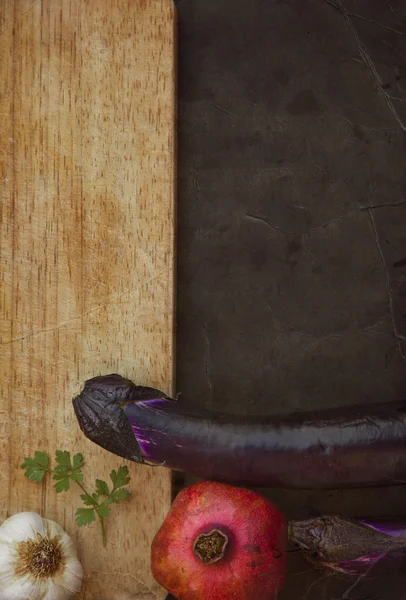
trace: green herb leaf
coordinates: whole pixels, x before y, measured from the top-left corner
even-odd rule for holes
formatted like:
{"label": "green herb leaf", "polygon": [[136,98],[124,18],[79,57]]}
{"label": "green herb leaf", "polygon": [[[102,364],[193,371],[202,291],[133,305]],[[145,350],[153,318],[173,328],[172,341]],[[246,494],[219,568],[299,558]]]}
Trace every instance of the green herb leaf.
{"label": "green herb leaf", "polygon": [[108,485],[106,482],[102,480],[96,479],[96,491],[99,495],[103,496],[107,496],[111,495],[109,490]]}
{"label": "green herb leaf", "polygon": [[66,466],[61,465],[57,465],[54,470],[53,472],[56,474],[59,474],[65,477],[66,473],[70,470],[65,467]]}
{"label": "green herb leaf", "polygon": [[111,495],[111,502],[116,503],[118,503],[126,498],[131,495],[131,493],[128,489],[124,488],[119,488],[121,489],[114,490]]}
{"label": "green herb leaf", "polygon": [[83,494],[81,494],[80,497],[85,505],[90,506],[94,506],[94,501],[92,496],[87,493]]}
{"label": "green herb leaf", "polygon": [[75,514],[76,520],[77,525],[80,526],[86,525],[91,523],[95,521],[96,517],[95,510],[94,508],[78,508]]}
{"label": "green herb leaf", "polygon": [[74,455],[72,463],[74,469],[76,470],[82,467],[83,467],[84,461],[83,456],[81,453],[77,453],[79,454]]}
{"label": "green herb leaf", "polygon": [[79,471],[72,471],[70,475],[70,478],[75,481],[78,482],[82,482],[83,480],[83,475],[82,471],[78,470]]}
{"label": "green herb leaf", "polygon": [[[72,469],[71,459],[70,454],[68,451],[63,451],[57,450],[55,456],[56,461],[58,464],[60,469],[61,468],[65,468],[66,471]],[[55,468],[58,469],[58,467]]]}
{"label": "green herb leaf", "polygon": [[34,456],[35,461],[45,469],[48,469],[49,461],[49,457],[48,453],[41,452],[39,451],[35,451]]}
{"label": "green herb leaf", "polygon": [[98,509],[97,509],[100,516],[100,517],[105,518],[110,514],[110,505],[108,500],[104,500],[99,506]]}
{"label": "green herb leaf", "polygon": [[57,481],[65,478],[69,475],[66,474],[66,471],[61,472],[57,472],[55,468],[54,473],[52,479],[57,480]]}
{"label": "green herb leaf", "polygon": [[48,470],[49,460],[49,454],[37,451],[34,454],[34,458],[25,457],[24,461],[21,466],[21,468],[25,469],[25,476],[33,481],[40,482],[42,481],[45,475]]}
{"label": "green herb leaf", "polygon": [[114,488],[115,489],[119,488],[129,483],[130,479],[128,475],[128,468],[125,466],[121,467],[116,471],[114,470],[110,473],[110,477],[112,481]]}
{"label": "green herb leaf", "polygon": [[[72,457],[69,451],[56,450],[55,455],[56,466],[53,470],[49,466],[49,454],[37,450],[34,454],[34,458],[26,457],[21,467],[25,470],[25,476],[34,481],[41,482],[44,478],[46,473],[50,472],[55,483],[54,487],[57,493],[69,490],[71,480],[77,482],[84,493],[79,496],[86,508],[78,508],[75,514],[77,526],[91,524],[98,517],[101,524],[103,545],[106,543],[104,519],[108,517],[111,511],[111,504],[120,502],[130,495],[130,491],[124,487],[130,480],[127,467],[123,466],[111,471],[110,478],[113,485],[111,491],[108,482],[96,478],[96,485],[95,492],[91,493],[86,490],[83,485],[83,474],[82,470],[84,463],[83,455],[79,452]],[[103,501],[99,500],[104,497]]]}
{"label": "green herb leaf", "polygon": [[60,493],[64,491],[68,491],[70,488],[70,481],[68,476],[61,479],[55,484],[54,483],[54,487],[57,493]]}

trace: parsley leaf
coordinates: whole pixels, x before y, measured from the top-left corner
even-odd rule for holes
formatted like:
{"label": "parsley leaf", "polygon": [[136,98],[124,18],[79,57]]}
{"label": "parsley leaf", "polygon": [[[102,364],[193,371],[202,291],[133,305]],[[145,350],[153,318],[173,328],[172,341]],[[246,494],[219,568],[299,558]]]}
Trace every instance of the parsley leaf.
{"label": "parsley leaf", "polygon": [[34,458],[26,457],[21,467],[25,470],[25,474],[29,479],[39,482],[43,481],[46,473],[50,472],[55,483],[54,487],[57,493],[70,490],[71,481],[77,482],[83,492],[80,497],[85,508],[78,508],[75,514],[77,526],[87,525],[95,521],[97,516],[100,521],[103,544],[106,545],[105,520],[110,514],[112,504],[117,504],[129,496],[131,491],[123,487],[131,480],[126,466],[119,467],[117,471],[113,469],[110,474],[110,479],[113,485],[111,491],[107,482],[96,478],[95,492],[91,493],[86,490],[83,485],[83,470],[84,461],[82,453],[77,453],[72,458],[69,451],[56,450],[55,455],[56,464],[54,469],[49,468],[49,454],[38,451],[34,452]]}
{"label": "parsley leaf", "polygon": [[114,488],[115,489],[116,489],[125,485],[129,483],[130,479],[128,475],[128,468],[125,466],[118,468],[118,471],[112,470],[111,474],[110,472],[110,477],[112,481]]}
{"label": "parsley leaf", "polygon": [[55,456],[56,461],[58,465],[60,468],[64,468],[66,470],[71,470],[72,468],[70,453],[67,451],[63,451],[57,450]]}
{"label": "parsley leaf", "polygon": [[110,513],[110,504],[108,500],[104,500],[98,507],[98,509],[97,509],[99,514],[103,519],[107,517]]}
{"label": "parsley leaf", "polygon": [[56,468],[53,472],[53,479],[58,481],[59,480],[63,479],[67,476],[66,471],[61,471]]}
{"label": "parsley leaf", "polygon": [[75,514],[76,520],[77,525],[80,526],[87,525],[95,521],[96,517],[95,509],[93,508],[78,508]]}
{"label": "parsley leaf", "polygon": [[72,463],[74,471],[75,470],[76,470],[82,467],[83,467],[84,461],[83,456],[81,453],[77,453],[79,454],[74,455]]}
{"label": "parsley leaf", "polygon": [[92,496],[87,493],[83,494],[81,494],[80,497],[82,500],[84,505],[89,506],[94,506],[94,500]]}
{"label": "parsley leaf", "polygon": [[70,473],[70,478],[75,481],[78,482],[82,482],[83,480],[83,474],[81,470],[75,471],[77,470],[75,470]]}
{"label": "parsley leaf", "polygon": [[125,488],[119,488],[121,489],[114,490],[111,495],[111,501],[114,503],[118,503],[126,498],[131,495],[130,491]]}
{"label": "parsley leaf", "polygon": [[57,493],[61,493],[63,491],[68,491],[70,488],[70,481],[68,476],[61,478],[54,486],[55,489]]}
{"label": "parsley leaf", "polygon": [[108,485],[105,481],[97,479],[96,480],[96,490],[99,495],[108,496],[110,495],[110,491],[109,490]]}
{"label": "parsley leaf", "polygon": [[41,482],[49,468],[49,454],[37,451],[34,454],[34,458],[25,457],[23,464],[22,462],[21,468],[25,469],[25,476],[32,481]]}

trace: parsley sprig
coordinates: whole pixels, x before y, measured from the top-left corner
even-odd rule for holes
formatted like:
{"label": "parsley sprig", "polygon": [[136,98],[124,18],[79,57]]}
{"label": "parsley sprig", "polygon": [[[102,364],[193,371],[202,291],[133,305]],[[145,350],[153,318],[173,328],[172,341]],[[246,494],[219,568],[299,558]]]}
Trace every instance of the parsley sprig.
{"label": "parsley sprig", "polygon": [[99,518],[101,526],[103,546],[106,544],[105,519],[109,516],[112,504],[118,504],[130,495],[130,491],[125,487],[131,480],[126,466],[119,467],[117,471],[113,469],[110,474],[111,485],[104,480],[96,479],[95,491],[91,493],[87,491],[83,484],[83,473],[84,459],[81,453],[75,454],[72,458],[68,451],[57,450],[55,454],[56,467],[51,469],[49,454],[35,450],[34,457],[26,457],[21,467],[25,470],[25,476],[29,479],[38,483],[43,481],[46,474],[50,473],[55,481],[54,487],[57,493],[69,490],[72,481],[76,483],[83,492],[80,497],[85,507],[78,508],[75,514],[77,526],[87,525]]}

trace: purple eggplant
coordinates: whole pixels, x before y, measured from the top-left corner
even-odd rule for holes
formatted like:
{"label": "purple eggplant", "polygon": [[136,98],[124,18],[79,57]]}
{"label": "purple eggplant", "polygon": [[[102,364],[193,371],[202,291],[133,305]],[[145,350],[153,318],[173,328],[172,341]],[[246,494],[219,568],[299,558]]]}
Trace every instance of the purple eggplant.
{"label": "purple eggplant", "polygon": [[289,522],[289,535],[291,543],[295,544],[304,554],[309,561],[320,567],[326,567],[333,570],[350,575],[365,575],[379,562],[389,557],[397,557],[396,564],[400,564],[398,558],[406,558],[406,518],[396,519],[352,519],[336,516],[325,516],[317,518]]}
{"label": "purple eggplant", "polygon": [[399,484],[406,482],[406,402],[374,404],[273,417],[236,417],[227,415],[192,412],[160,391],[152,388],[138,386],[117,374],[92,378],[86,382],[83,390],[72,402],[81,429],[90,440],[117,455],[136,462],[157,465],[163,464],[173,470],[186,472],[197,477],[248,486],[296,488],[341,488],[379,486]]}

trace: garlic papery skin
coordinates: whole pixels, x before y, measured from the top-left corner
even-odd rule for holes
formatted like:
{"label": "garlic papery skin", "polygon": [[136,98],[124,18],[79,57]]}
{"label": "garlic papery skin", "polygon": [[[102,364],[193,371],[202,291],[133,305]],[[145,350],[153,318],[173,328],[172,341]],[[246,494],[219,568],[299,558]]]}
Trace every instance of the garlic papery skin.
{"label": "garlic papery skin", "polygon": [[83,577],[83,570],[77,556],[74,542],[57,522],[43,518],[35,512],[22,512],[14,515],[5,521],[0,527],[0,600],[67,600],[80,591]]}

